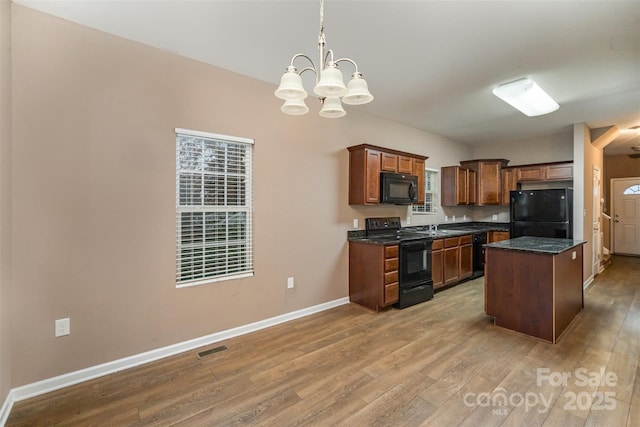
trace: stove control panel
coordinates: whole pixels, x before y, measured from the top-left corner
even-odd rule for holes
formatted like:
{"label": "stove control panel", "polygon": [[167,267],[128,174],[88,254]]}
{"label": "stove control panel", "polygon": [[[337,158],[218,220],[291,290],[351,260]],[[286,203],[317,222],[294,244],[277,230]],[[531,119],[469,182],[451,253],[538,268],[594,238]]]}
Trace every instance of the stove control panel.
{"label": "stove control panel", "polygon": [[365,218],[365,226],[367,231],[392,230],[398,230],[401,228],[401,224],[400,217],[379,217],[375,218]]}

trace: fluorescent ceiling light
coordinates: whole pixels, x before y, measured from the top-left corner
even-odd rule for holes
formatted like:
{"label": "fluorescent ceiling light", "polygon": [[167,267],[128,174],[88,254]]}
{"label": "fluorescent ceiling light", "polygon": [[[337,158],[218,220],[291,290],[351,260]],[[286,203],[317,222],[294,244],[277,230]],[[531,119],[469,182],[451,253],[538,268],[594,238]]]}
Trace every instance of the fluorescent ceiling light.
{"label": "fluorescent ceiling light", "polygon": [[493,89],[493,94],[528,116],[537,116],[551,113],[559,108],[558,103],[545,92],[536,82],[529,78],[524,78],[499,85]]}

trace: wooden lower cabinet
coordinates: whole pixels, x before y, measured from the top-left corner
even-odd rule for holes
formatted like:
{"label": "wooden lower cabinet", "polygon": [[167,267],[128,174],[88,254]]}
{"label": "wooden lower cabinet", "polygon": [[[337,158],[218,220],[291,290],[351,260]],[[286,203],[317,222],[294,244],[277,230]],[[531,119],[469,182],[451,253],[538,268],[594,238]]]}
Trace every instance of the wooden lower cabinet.
{"label": "wooden lower cabinet", "polygon": [[498,242],[504,240],[508,240],[510,237],[510,232],[508,231],[492,231],[488,233],[488,243]]}
{"label": "wooden lower cabinet", "polygon": [[473,274],[473,256],[472,235],[460,236],[459,257],[460,261],[459,272],[459,279],[461,280],[465,279],[469,277]]}
{"label": "wooden lower cabinet", "polygon": [[468,278],[473,274],[473,250],[472,235],[462,235],[464,236],[433,240],[432,246],[432,276],[434,289],[438,289],[448,285],[451,285]]}
{"label": "wooden lower cabinet", "polygon": [[459,263],[460,259],[459,254],[459,236],[454,238],[450,238],[444,239],[443,262],[443,266],[444,286],[459,281]]}
{"label": "wooden lower cabinet", "polygon": [[361,242],[349,241],[349,293],[350,301],[376,311],[397,302],[399,294],[398,272],[399,258],[398,245],[379,245]]}
{"label": "wooden lower cabinet", "polygon": [[433,285],[434,289],[438,289],[444,286],[443,271],[443,239],[439,239],[432,242],[432,275]]}

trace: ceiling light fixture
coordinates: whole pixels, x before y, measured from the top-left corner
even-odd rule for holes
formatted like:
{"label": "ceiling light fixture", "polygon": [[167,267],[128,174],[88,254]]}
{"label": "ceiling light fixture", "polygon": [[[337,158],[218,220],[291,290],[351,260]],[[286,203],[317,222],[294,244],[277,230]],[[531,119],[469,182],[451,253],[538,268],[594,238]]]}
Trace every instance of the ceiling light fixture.
{"label": "ceiling light fixture", "polygon": [[[321,117],[336,118],[346,115],[341,103],[352,105],[359,105],[371,102],[374,98],[369,91],[367,83],[363,78],[356,63],[347,57],[334,60],[333,51],[325,48],[325,37],[323,23],[324,1],[320,0],[320,29],[318,42],[319,58],[318,68],[308,55],[300,53],[293,56],[290,63],[282,77],[279,87],[275,92],[275,96],[285,101],[281,108],[282,112],[292,115],[299,115],[306,114],[309,110],[304,101],[308,94],[302,85],[301,74],[309,70],[314,72],[316,77],[316,84],[313,91],[320,99],[322,107],[319,113]],[[339,62],[349,62],[355,67],[355,71],[352,75],[350,82],[345,86],[342,74],[338,67]],[[304,58],[311,64],[299,71],[294,65],[296,58]]]}
{"label": "ceiling light fixture", "polygon": [[522,78],[520,79],[499,85],[493,89],[493,94],[528,116],[532,117],[547,114],[557,110],[559,107],[558,103],[545,92],[536,82],[529,78]]}

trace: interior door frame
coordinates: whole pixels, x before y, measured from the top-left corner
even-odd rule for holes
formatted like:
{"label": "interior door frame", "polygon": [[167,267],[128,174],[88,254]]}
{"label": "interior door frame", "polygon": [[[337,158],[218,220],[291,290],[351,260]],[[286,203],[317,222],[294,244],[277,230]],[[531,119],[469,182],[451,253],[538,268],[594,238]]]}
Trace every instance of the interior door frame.
{"label": "interior door frame", "polygon": [[[592,265],[592,274],[594,276],[600,273],[601,264],[603,249],[602,251],[603,243],[600,237],[602,231],[601,227],[602,205],[601,201],[602,199],[601,189],[602,175],[601,169],[597,166],[593,164],[592,173],[592,192],[593,196],[591,229],[592,243],[592,255],[591,259]],[[596,180],[596,174],[597,176],[597,183]]]}
{"label": "interior door frame", "polygon": [[616,246],[615,239],[615,230],[616,226],[615,215],[615,200],[614,187],[615,182],[622,181],[630,180],[640,181],[640,176],[638,177],[610,178],[610,189],[609,193],[611,210],[610,211],[612,218],[610,230],[610,240],[611,244],[610,253],[612,254],[616,253],[615,250]]}

